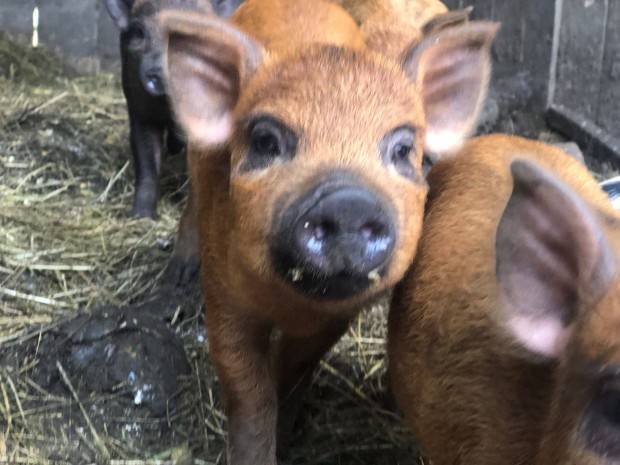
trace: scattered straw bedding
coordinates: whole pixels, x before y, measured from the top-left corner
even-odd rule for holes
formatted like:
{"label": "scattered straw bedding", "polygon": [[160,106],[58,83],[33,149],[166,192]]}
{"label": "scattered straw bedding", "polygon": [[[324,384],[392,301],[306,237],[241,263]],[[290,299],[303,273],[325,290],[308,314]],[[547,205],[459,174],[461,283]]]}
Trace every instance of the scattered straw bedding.
{"label": "scattered straw bedding", "polygon": [[[80,378],[67,373],[60,355],[47,353],[54,328],[77,315],[87,314],[103,304],[135,307],[157,293],[158,282],[170,252],[183,202],[183,157],[165,159],[158,221],[128,218],[133,192],[133,172],[129,158],[128,135],[125,105],[119,81],[112,76],[78,77],[43,50],[21,47],[0,34],[0,462],[27,463],[107,463],[110,459],[149,463],[154,460],[169,460],[177,464],[224,464],[225,419],[220,406],[217,382],[210,362],[200,303],[195,297],[181,302],[183,318],[173,318],[173,329],[181,338],[193,373],[182,381],[175,410],[158,419],[129,400],[121,384],[105,394],[83,388]],[[334,464],[417,463],[416,454],[409,449],[407,432],[385,405],[385,311],[381,306],[365,312],[319,368],[300,415],[288,464]],[[61,389],[48,390],[36,375],[44,363],[61,381]]]}

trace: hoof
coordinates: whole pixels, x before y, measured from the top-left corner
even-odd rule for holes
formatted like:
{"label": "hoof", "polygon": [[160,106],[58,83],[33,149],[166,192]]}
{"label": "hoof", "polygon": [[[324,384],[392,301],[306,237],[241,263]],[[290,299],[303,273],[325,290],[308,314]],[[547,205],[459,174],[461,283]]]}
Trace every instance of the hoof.
{"label": "hoof", "polygon": [[159,216],[154,208],[147,208],[135,207],[130,211],[130,216],[135,219],[150,218],[154,220],[158,220]]}
{"label": "hoof", "polygon": [[186,288],[191,286],[198,281],[199,271],[200,265],[199,260],[193,258],[191,259],[186,259],[173,255],[168,264],[162,278],[162,285],[179,288]]}
{"label": "hoof", "polygon": [[161,286],[150,295],[148,299],[137,306],[137,311],[145,313],[153,317],[166,322],[175,324],[186,319],[194,315],[199,311],[201,303],[201,290],[197,279],[195,284],[187,287],[173,287],[165,285]]}

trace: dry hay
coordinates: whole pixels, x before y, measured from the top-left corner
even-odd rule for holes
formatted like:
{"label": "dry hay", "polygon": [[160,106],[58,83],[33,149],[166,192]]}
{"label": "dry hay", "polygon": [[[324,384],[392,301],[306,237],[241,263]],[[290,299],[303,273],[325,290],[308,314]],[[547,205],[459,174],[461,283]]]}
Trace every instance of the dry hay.
{"label": "dry hay", "polygon": [[[165,159],[162,194],[158,207],[159,221],[128,219],[133,191],[133,172],[129,159],[125,103],[118,80],[111,76],[69,77],[63,65],[43,51],[20,47],[0,35],[0,459],[18,463],[104,463],[110,459],[139,460],[174,460],[178,463],[224,463],[225,418],[220,408],[217,381],[208,360],[203,318],[194,299],[185,303],[184,318],[175,318],[174,329],[182,338],[193,373],[183,384],[177,411],[163,419],[154,419],[128,401],[121,386],[113,393],[84,392],[79,381],[68,377],[60,359],[54,367],[65,389],[49,393],[34,377],[47,339],[55,327],[77,314],[88,313],[100,304],[131,305],[147,300],[156,289],[173,243],[176,226],[182,207],[182,159]],[[408,448],[407,434],[394,414],[383,406],[385,362],[385,309],[378,307],[364,314],[320,366],[304,404],[288,462],[298,464],[414,463],[414,455]]]}

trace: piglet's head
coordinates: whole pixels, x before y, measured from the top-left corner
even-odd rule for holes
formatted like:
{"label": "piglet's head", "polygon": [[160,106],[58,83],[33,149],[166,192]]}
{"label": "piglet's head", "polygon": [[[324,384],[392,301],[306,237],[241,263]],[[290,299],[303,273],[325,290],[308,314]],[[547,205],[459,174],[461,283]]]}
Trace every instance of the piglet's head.
{"label": "piglet's head", "polygon": [[403,275],[414,256],[419,236],[427,188],[422,168],[424,151],[442,155],[457,150],[474,128],[487,85],[489,70],[489,47],[498,27],[495,23],[475,22],[434,35],[404,51],[402,64],[362,49],[317,44],[283,56],[269,54],[257,43],[233,26],[208,16],[169,11],[160,17],[168,44],[167,71],[173,107],[195,150],[201,152],[196,170],[224,145],[230,154],[230,257],[257,282],[276,282],[296,296],[315,302],[360,302],[394,285]]}
{"label": "piglet's head", "polygon": [[166,94],[163,72],[163,43],[157,18],[157,13],[168,8],[179,8],[209,12],[225,17],[229,16],[241,2],[240,0],[105,0],[105,5],[111,18],[119,29],[121,34],[121,51],[123,55],[123,72],[133,76],[128,82],[139,84],[146,93],[153,97],[160,97]]}

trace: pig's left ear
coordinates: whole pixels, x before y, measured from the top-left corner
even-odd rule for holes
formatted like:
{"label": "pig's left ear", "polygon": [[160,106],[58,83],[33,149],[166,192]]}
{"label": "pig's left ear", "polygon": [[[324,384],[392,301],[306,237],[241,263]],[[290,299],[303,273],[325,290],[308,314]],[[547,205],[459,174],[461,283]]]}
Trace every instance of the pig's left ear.
{"label": "pig's left ear", "polygon": [[239,98],[242,83],[256,71],[263,58],[263,50],[261,46],[226,22],[212,15],[178,10],[169,10],[161,13],[159,18],[164,39],[167,44],[165,70],[170,100],[176,117],[185,130],[191,142],[207,147],[218,145],[226,141],[232,131],[232,114]]}
{"label": "pig's left ear", "polygon": [[111,18],[119,29],[123,31],[128,27],[131,10],[133,4],[133,0],[105,0],[105,4],[109,14]]}
{"label": "pig's left ear", "polygon": [[456,152],[471,133],[475,130],[481,107],[486,95],[490,73],[490,50],[492,42],[499,28],[499,23],[481,21],[473,21],[462,25],[451,27],[429,36],[419,43],[409,48],[403,55],[403,69],[421,92],[426,119],[426,128],[425,151],[435,155],[442,155]]}
{"label": "pig's left ear", "polygon": [[594,212],[574,190],[530,161],[517,159],[510,164],[514,184],[513,191],[499,222],[496,234],[496,276],[502,299],[502,307],[508,331],[522,345],[534,353],[550,358],[558,358],[569,343],[579,312],[591,310],[614,282],[617,270],[615,254]]}

